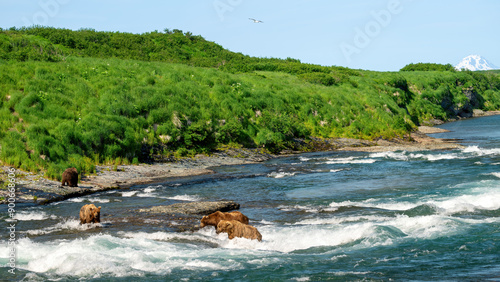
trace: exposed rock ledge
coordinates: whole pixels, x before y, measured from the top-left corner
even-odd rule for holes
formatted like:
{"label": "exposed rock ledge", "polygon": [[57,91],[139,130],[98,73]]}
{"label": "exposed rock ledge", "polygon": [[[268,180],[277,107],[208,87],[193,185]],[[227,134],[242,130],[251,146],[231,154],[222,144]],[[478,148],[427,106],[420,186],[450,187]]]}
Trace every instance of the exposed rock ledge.
{"label": "exposed rock ledge", "polygon": [[140,212],[156,213],[175,214],[201,215],[207,215],[217,211],[227,212],[228,211],[239,209],[240,205],[232,201],[218,201],[216,202],[202,202],[182,203],[178,203],[170,205],[162,206],[157,206],[147,209],[143,209],[137,210]]}

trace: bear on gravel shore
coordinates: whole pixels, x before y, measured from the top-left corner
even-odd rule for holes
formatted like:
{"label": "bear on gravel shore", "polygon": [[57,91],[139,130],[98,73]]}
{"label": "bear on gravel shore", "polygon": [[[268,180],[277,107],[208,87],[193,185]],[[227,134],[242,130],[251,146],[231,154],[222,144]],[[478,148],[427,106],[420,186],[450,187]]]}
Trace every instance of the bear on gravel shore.
{"label": "bear on gravel shore", "polygon": [[218,234],[222,232],[228,233],[228,239],[232,239],[236,237],[246,238],[251,240],[256,239],[261,242],[263,236],[259,232],[255,227],[245,224],[235,220],[221,220],[217,226],[216,233]]}
{"label": "bear on gravel shore", "polygon": [[93,223],[100,223],[100,212],[101,208],[99,205],[98,209],[94,204],[87,204],[83,206],[82,207],[80,211],[80,224]]}
{"label": "bear on gravel shore", "polygon": [[62,175],[62,181],[61,185],[63,186],[67,185],[65,184],[67,183],[69,187],[78,187],[78,174],[77,169],[73,167],[74,168],[69,168],[64,171]]}
{"label": "bear on gravel shore", "polygon": [[212,225],[216,228],[218,224],[221,220],[235,220],[245,224],[249,223],[249,218],[241,213],[242,212],[236,211],[224,213],[219,211],[217,211],[207,216],[204,216],[201,220],[200,228],[201,227],[202,228],[208,225]]}

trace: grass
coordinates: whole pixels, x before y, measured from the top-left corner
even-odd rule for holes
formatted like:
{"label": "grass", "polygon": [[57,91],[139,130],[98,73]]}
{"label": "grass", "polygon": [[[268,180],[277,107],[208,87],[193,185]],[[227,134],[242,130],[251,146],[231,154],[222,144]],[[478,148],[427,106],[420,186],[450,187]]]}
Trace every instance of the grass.
{"label": "grass", "polygon": [[[259,59],[232,53],[198,37],[192,40],[189,34],[178,34],[113,35],[91,31],[68,32],[68,36],[107,37],[110,41],[103,47],[88,47],[85,40],[75,37],[83,49],[71,48],[71,42],[53,37],[63,31],[41,28],[25,31],[0,31],[0,95],[0,158],[3,163],[28,171],[45,171],[49,177],[58,179],[66,167],[76,167],[80,173],[94,173],[96,165],[136,164],[150,160],[155,156],[187,157],[229,146],[260,147],[275,153],[293,147],[293,138],[325,137],[345,137],[367,139],[405,137],[418,125],[433,119],[449,120],[456,117],[459,110],[469,106],[471,89],[478,102],[472,107],[486,110],[500,110],[500,81],[498,72],[419,71],[377,72],[301,64],[298,60]],[[156,49],[146,58],[141,57],[142,51],[126,44],[109,47],[117,35],[146,42],[152,38],[167,40],[163,49]],[[174,63],[161,60],[164,51],[171,52]],[[172,47],[167,44],[172,36],[179,45]],[[231,63],[216,65],[225,58],[233,58]],[[187,53],[179,52],[178,46],[186,46]],[[202,51],[202,44],[210,52]],[[122,46],[130,46],[129,53]]]}

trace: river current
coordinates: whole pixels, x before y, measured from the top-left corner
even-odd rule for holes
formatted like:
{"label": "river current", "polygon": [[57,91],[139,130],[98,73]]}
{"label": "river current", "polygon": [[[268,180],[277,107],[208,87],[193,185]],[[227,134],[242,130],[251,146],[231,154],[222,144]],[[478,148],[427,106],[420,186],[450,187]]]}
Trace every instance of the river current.
{"label": "river current", "polygon": [[[208,178],[190,178],[91,195],[44,206],[19,206],[16,215],[16,275],[9,273],[8,229],[0,231],[0,280],[69,281],[80,279],[98,281],[185,281],[196,280],[219,281],[258,281],[393,280],[500,281],[500,115],[450,123],[440,126],[452,132],[432,135],[439,138],[457,138],[466,148],[457,150],[408,152],[404,151],[368,153],[343,151],[303,154],[250,165],[218,167],[216,176]],[[217,234],[212,226],[193,231],[173,232],[169,220],[158,218],[141,220],[137,209],[180,202],[222,200],[234,200],[241,205],[240,211],[250,218],[250,224],[258,228],[263,237],[263,242],[239,238],[230,241],[225,233]],[[78,210],[86,202],[102,206],[101,225],[89,227],[79,225]],[[9,224],[7,211],[2,206],[0,217],[6,228]]]}

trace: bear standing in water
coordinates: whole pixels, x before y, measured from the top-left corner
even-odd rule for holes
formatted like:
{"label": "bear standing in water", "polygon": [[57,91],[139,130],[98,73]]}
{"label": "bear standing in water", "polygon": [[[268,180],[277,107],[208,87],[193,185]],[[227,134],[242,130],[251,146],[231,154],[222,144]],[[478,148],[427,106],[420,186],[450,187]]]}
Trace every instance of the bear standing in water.
{"label": "bear standing in water", "polygon": [[64,171],[62,175],[62,181],[61,185],[63,186],[67,185],[65,184],[67,183],[69,187],[78,187],[78,173],[76,169],[77,168],[72,167],[74,168],[69,168]]}
{"label": "bear standing in water", "polygon": [[100,223],[100,212],[101,208],[99,205],[98,209],[94,204],[89,204],[82,206],[82,207],[80,211],[80,224],[91,223]]}
{"label": "bear standing in water", "polygon": [[249,221],[248,217],[244,215],[240,212],[236,211],[225,213],[218,211],[217,211],[207,216],[204,216],[201,220],[200,228],[202,228],[208,225],[212,225],[216,228],[218,224],[221,220],[235,220],[248,225]]}
{"label": "bear standing in water", "polygon": [[233,239],[236,237],[246,238],[251,240],[256,239],[259,241],[262,241],[262,236],[258,230],[254,227],[240,222],[235,220],[231,220],[229,221],[225,220],[221,220],[217,226],[216,233],[218,234],[224,232],[228,234],[228,239]]}

